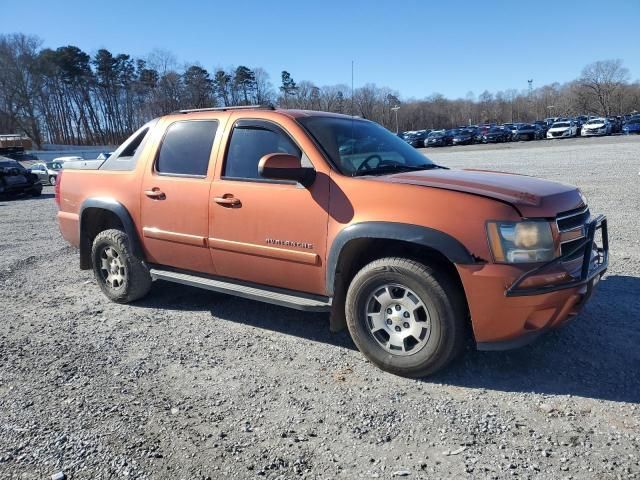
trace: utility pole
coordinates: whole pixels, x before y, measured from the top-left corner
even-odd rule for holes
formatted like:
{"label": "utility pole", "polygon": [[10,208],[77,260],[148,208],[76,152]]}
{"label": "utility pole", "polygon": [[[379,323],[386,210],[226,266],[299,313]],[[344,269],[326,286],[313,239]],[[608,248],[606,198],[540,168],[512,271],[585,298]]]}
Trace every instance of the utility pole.
{"label": "utility pole", "polygon": [[401,107],[397,105],[391,108],[391,110],[395,112],[396,128],[396,134],[399,134],[399,129],[398,116],[398,112],[400,108]]}
{"label": "utility pole", "polygon": [[[528,95],[529,109],[531,112],[532,107],[533,95],[532,97],[533,89],[533,79],[529,79],[528,81],[527,79],[528,85]],[[537,118],[537,113],[536,116]]]}

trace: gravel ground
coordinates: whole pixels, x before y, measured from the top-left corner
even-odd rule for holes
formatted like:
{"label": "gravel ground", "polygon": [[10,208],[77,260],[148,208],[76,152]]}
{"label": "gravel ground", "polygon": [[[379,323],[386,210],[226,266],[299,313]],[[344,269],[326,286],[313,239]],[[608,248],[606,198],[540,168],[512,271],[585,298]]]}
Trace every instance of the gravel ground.
{"label": "gravel ground", "polygon": [[329,334],[327,315],[301,313],[158,281],[148,298],[128,307],[111,303],[99,292],[90,272],[79,270],[77,254],[58,234],[51,186],[41,198],[0,201],[0,301],[3,323],[0,333],[0,478],[43,479],[62,471],[71,479],[134,478],[210,479],[227,478],[595,478],[640,478],[640,280],[639,201],[640,136],[433,149],[425,152],[437,162],[454,167],[472,167],[513,171],[576,184],[581,187],[594,211],[608,214],[612,250],[610,270],[584,312],[571,324],[520,350],[508,352],[468,352],[445,372],[425,380],[410,380],[383,373],[364,360],[345,333]]}

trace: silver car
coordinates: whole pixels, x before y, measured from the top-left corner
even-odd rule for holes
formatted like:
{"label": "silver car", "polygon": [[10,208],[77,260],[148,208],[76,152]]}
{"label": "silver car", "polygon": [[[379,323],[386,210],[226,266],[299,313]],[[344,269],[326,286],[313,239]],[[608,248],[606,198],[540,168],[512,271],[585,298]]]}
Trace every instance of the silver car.
{"label": "silver car", "polygon": [[32,173],[37,175],[39,179],[42,183],[48,183],[51,185],[55,185],[56,183],[58,172],[63,168],[63,164],[61,162],[51,161],[53,162],[41,163],[37,163],[32,165],[30,169]]}

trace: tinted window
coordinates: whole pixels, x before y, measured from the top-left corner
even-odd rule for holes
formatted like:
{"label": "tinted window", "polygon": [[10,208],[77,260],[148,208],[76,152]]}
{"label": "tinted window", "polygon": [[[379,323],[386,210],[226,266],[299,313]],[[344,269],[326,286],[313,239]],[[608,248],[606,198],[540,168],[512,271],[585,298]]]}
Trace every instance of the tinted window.
{"label": "tinted window", "polygon": [[180,121],[171,124],[167,130],[158,154],[156,162],[156,169],[159,173],[185,175],[206,176],[213,143],[218,123],[217,121]]}
{"label": "tinted window", "polygon": [[225,177],[252,179],[261,179],[258,173],[258,164],[262,156],[273,153],[285,153],[301,157],[301,151],[285,133],[280,131],[277,127],[269,128],[261,126],[244,125],[234,127],[229,145],[223,175]]}

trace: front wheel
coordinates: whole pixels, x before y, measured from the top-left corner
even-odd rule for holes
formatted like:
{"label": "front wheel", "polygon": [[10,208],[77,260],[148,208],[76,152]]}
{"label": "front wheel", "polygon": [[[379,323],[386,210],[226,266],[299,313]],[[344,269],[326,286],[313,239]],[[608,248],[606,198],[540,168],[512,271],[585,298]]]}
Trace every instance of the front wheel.
{"label": "front wheel", "polygon": [[125,232],[115,229],[110,229],[99,233],[94,240],[91,254],[94,274],[103,293],[111,300],[118,303],[128,303],[144,297],[150,289],[152,281],[148,269],[145,264],[130,251],[129,244],[129,238]]}
{"label": "front wheel", "polygon": [[369,360],[383,370],[403,376],[420,377],[432,374],[445,366],[459,353],[464,343],[466,316],[465,302],[457,285],[445,274],[415,261],[402,258],[383,258],[369,264],[356,274],[349,287],[346,299],[346,313],[347,325],[356,346]]}

